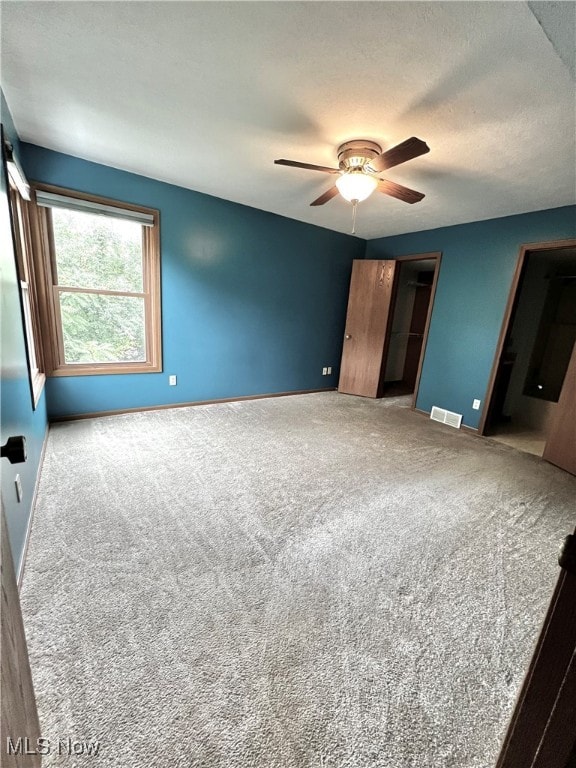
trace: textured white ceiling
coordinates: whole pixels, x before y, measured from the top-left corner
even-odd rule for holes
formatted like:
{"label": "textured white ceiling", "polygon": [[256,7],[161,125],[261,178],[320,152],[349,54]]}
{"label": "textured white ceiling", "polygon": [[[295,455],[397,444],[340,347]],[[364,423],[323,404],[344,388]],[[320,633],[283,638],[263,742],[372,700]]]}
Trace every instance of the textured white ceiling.
{"label": "textured white ceiling", "polygon": [[540,3],[506,2],[2,2],[2,85],[21,139],[60,151],[343,232],[350,232],[351,208],[339,196],[323,207],[310,208],[309,203],[332,184],[331,176],[272,164],[277,157],[336,166],[336,146],[351,138],[370,138],[388,148],[414,135],[429,143],[430,153],[380,175],[426,193],[425,200],[412,206],[376,193],[359,207],[357,235],[372,238],[576,203],[575,86],[566,52],[566,28],[574,40],[575,3]]}

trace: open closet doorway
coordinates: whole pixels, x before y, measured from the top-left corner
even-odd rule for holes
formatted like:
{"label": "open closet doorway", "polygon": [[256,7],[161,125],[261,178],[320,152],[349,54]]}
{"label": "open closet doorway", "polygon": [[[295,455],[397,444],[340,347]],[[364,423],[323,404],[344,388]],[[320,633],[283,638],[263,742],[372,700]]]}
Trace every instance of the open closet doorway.
{"label": "open closet doorway", "polygon": [[567,396],[561,397],[576,340],[576,239],[549,243],[533,244],[522,248],[513,282],[486,400],[486,407],[479,428],[480,433],[529,453],[543,456],[552,431],[561,416],[558,409]]}
{"label": "open closet doorway", "polygon": [[432,292],[437,262],[436,258],[405,257],[398,259],[398,266],[395,297],[393,302],[391,330],[382,388],[382,397],[414,395],[421,366],[421,362],[432,299]]}
{"label": "open closet doorway", "polygon": [[376,398],[412,395],[412,408],[416,401],[440,266],[441,252],[432,252],[383,260],[355,260],[353,263],[338,391],[345,394]]}

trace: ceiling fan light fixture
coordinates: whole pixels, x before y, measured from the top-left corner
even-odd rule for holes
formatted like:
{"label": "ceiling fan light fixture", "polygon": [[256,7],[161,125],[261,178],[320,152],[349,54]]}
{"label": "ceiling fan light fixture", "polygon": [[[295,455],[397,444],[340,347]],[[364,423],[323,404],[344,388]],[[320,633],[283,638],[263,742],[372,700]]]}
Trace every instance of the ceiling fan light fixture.
{"label": "ceiling fan light fixture", "polygon": [[368,174],[360,170],[352,170],[342,175],[335,183],[342,197],[350,202],[356,201],[360,202],[368,198],[377,187],[378,181],[375,177]]}

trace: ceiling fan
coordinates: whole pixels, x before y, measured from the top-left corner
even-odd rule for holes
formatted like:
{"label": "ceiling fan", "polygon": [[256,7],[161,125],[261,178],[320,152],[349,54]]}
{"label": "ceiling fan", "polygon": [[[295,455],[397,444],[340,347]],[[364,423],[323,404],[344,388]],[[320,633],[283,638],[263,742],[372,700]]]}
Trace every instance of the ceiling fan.
{"label": "ceiling fan", "polygon": [[344,143],[338,149],[338,169],[283,159],[274,160],[275,164],[318,171],[339,176],[334,185],[312,202],[311,206],[323,205],[340,193],[343,198],[353,203],[355,212],[357,203],[368,198],[376,188],[381,192],[410,204],[418,202],[424,198],[424,194],[387,180],[377,177],[378,173],[413,159],[430,151],[428,145],[417,137],[412,137],[384,152],[378,143],[367,140],[352,140]]}

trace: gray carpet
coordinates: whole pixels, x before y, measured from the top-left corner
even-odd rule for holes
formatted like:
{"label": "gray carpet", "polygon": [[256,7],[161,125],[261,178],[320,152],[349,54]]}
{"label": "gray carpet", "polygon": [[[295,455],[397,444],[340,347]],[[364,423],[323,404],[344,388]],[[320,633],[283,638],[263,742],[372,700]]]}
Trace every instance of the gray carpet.
{"label": "gray carpet", "polygon": [[576,479],[529,454],[434,423],[402,406],[403,400],[374,401],[330,393],[135,414],[56,425],[51,429],[24,580],[22,600],[44,737],[100,740],[99,757],[50,755],[43,766],[122,768],[492,768],[558,573],[556,558],[561,539],[574,527]]}

